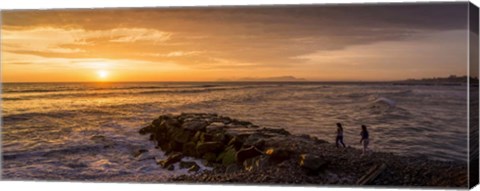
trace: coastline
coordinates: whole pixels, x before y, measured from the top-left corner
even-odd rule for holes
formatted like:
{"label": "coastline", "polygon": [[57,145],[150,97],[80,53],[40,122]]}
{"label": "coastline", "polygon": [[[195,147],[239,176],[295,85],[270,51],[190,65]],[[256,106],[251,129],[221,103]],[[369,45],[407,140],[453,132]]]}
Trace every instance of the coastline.
{"label": "coastline", "polygon": [[[205,160],[205,165],[212,167],[213,171],[206,171],[173,177],[161,182],[192,183],[272,184],[331,185],[372,185],[393,186],[468,187],[467,163],[436,161],[421,157],[415,157],[399,156],[391,153],[379,152],[371,152],[365,156],[361,156],[361,150],[349,147],[345,148],[336,148],[334,144],[306,135],[293,135],[282,129],[261,128],[251,123],[213,114],[198,113],[188,114],[183,113],[176,115],[163,115],[153,121],[152,124],[139,130],[141,134],[150,134],[150,139],[156,143],[158,148],[166,152],[168,158],[156,162],[168,169],[171,164],[181,162],[182,156],[189,156]],[[147,182],[159,182],[152,178],[144,177],[134,181]]]}

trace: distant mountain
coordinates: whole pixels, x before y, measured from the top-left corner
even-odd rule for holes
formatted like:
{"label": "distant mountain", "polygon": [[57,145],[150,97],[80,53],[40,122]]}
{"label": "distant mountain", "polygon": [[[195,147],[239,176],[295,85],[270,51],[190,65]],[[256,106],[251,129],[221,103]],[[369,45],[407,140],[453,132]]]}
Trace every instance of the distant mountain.
{"label": "distant mountain", "polygon": [[[424,79],[410,79],[402,81],[399,81],[395,83],[400,85],[404,84],[408,85],[408,84],[429,85],[461,85],[467,83],[467,82],[469,78],[466,76],[458,76],[452,75],[448,77],[422,78]],[[478,78],[474,77],[470,77],[470,82],[473,84],[478,84]]]}
{"label": "distant mountain", "polygon": [[271,82],[278,81],[282,82],[305,81],[307,80],[303,78],[297,78],[293,76],[278,76],[274,77],[256,78],[251,77],[234,79],[220,79],[217,81],[249,81],[266,82]]}

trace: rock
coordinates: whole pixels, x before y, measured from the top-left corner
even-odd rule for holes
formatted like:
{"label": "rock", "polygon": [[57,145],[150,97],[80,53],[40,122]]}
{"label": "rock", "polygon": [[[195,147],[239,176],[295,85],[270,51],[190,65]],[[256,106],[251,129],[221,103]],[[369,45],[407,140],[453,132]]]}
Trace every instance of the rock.
{"label": "rock", "polygon": [[250,136],[258,133],[255,129],[251,129],[243,127],[231,127],[233,128],[229,128],[225,129],[225,134],[227,134],[230,136],[235,137],[239,140],[237,141],[243,142]]}
{"label": "rock", "polygon": [[225,126],[225,124],[221,122],[214,122],[212,123],[206,127],[206,132],[208,133],[213,132],[217,132],[223,130],[223,129]]}
{"label": "rock", "polygon": [[207,154],[206,152],[203,156],[203,160],[204,159],[210,163],[212,163],[216,162],[217,155],[215,153],[209,152]]}
{"label": "rock", "polygon": [[172,127],[181,128],[181,127],[183,123],[178,120],[178,119],[175,118],[172,118],[165,120],[165,122],[164,122],[166,127],[169,128],[167,127]]}
{"label": "rock", "polygon": [[201,134],[199,142],[212,142],[213,140],[213,136],[210,134],[204,133],[202,134]]}
{"label": "rock", "polygon": [[201,141],[201,140],[204,135],[203,136],[204,132],[199,131],[198,130],[192,138],[191,141],[195,143]]}
{"label": "rock", "polygon": [[159,162],[156,163],[160,164],[163,168],[170,167],[168,166],[172,165],[177,162],[181,161],[182,157],[183,159],[183,155],[184,154],[176,152],[178,153],[174,153],[170,155],[169,155],[167,159],[159,161]]}
{"label": "rock", "polygon": [[180,167],[180,169],[187,169],[193,166],[193,165],[197,165],[196,162],[192,161],[180,161],[179,165]]}
{"label": "rock", "polygon": [[287,149],[281,148],[270,148],[265,151],[266,155],[270,156],[270,161],[279,162],[281,162],[289,159],[294,153],[293,151]]}
{"label": "rock", "polygon": [[236,160],[238,163],[242,163],[247,159],[255,157],[263,154],[262,152],[253,146],[250,147],[241,149],[236,153]]}
{"label": "rock", "polygon": [[163,116],[160,116],[160,117],[154,120],[153,120],[151,125],[155,127],[156,127],[160,126],[164,119],[163,120]]}
{"label": "rock", "polygon": [[261,149],[263,148],[265,144],[265,140],[263,136],[257,134],[253,134],[249,136],[248,136],[244,142],[243,145],[245,147],[253,146],[257,148]]}
{"label": "rock", "polygon": [[183,149],[182,150],[184,154],[188,156],[192,156],[197,157],[198,155],[197,151],[196,150],[196,144],[193,142],[189,142],[183,145]]}
{"label": "rock", "polygon": [[236,151],[234,147],[233,146],[229,146],[221,153],[219,155],[216,160],[217,162],[221,162],[221,163],[226,166],[237,163],[236,162]]}
{"label": "rock", "polygon": [[236,150],[238,150],[243,146],[243,142],[241,141],[236,137],[232,137],[229,141],[227,145],[229,146],[233,146]]}
{"label": "rock", "polygon": [[197,153],[200,155],[202,155],[206,153],[213,152],[211,153],[216,153],[222,150],[224,146],[223,143],[217,142],[206,142],[202,143],[198,143],[196,147]]}
{"label": "rock", "polygon": [[212,140],[212,141],[224,143],[222,144],[228,144],[229,140],[227,136],[226,136],[224,132],[218,132],[214,134],[213,133]]}
{"label": "rock", "polygon": [[167,170],[172,171],[176,168],[172,165],[168,165],[170,166],[166,167]]}
{"label": "rock", "polygon": [[213,120],[211,121],[214,122],[220,122],[224,124],[228,124],[232,122],[232,119],[228,117],[220,116],[222,117],[216,118]]}
{"label": "rock", "polygon": [[187,130],[195,132],[198,131],[205,131],[206,126],[207,128],[208,123],[204,121],[188,121],[183,124],[182,123],[182,128]]}
{"label": "rock", "polygon": [[192,137],[193,137],[193,133],[192,132],[183,130],[183,129],[178,128],[172,132],[171,137],[173,140],[179,143],[183,144],[189,142]]}
{"label": "rock", "polygon": [[232,120],[234,121],[232,123],[243,126],[247,126],[252,125],[252,123],[247,121]]}
{"label": "rock", "polygon": [[200,166],[195,163],[195,164],[192,165],[188,170],[188,172],[198,172],[200,170]]}
{"label": "rock", "polygon": [[261,169],[265,168],[268,164],[268,158],[265,156],[258,156],[256,157],[250,158],[245,160],[243,163],[244,169],[248,171],[257,170],[257,169]]}
{"label": "rock", "polygon": [[238,171],[242,169],[242,167],[237,164],[232,164],[228,165],[225,169],[225,173],[233,173]]}
{"label": "rock", "polygon": [[172,140],[167,144],[167,145],[164,150],[166,154],[170,154],[172,152],[181,152],[183,148],[183,144],[180,143],[176,141]]}
{"label": "rock", "polygon": [[306,170],[308,175],[315,175],[326,166],[328,165],[328,162],[321,158],[317,156],[315,156],[308,154],[301,154],[299,160],[299,166]]}
{"label": "rock", "polygon": [[149,125],[145,127],[144,127],[139,130],[139,134],[144,135],[148,133],[151,133],[153,129],[153,125]]}
{"label": "rock", "polygon": [[134,157],[137,157],[141,155],[143,153],[148,152],[148,150],[144,149],[140,149],[136,151],[132,154]]}
{"label": "rock", "polygon": [[304,134],[299,135],[300,138],[306,139],[310,139],[311,138],[310,135]]}
{"label": "rock", "polygon": [[290,132],[289,132],[282,128],[283,129],[273,129],[267,128],[263,128],[258,131],[260,132],[270,134],[273,136],[280,135],[288,136],[291,135]]}

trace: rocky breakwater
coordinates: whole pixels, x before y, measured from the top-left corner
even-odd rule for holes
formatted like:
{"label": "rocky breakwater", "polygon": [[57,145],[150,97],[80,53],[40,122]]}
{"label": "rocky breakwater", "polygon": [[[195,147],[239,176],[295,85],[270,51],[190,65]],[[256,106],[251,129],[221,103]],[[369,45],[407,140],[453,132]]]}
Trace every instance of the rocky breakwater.
{"label": "rocky breakwater", "polygon": [[335,145],[308,135],[293,135],[283,129],[263,128],[246,121],[237,120],[215,114],[193,113],[183,113],[178,115],[163,115],[156,119],[149,125],[141,129],[139,133],[143,135],[149,134],[151,140],[168,155],[166,159],[156,162],[164,168],[172,170],[175,163],[180,163],[179,167],[188,168],[190,172],[199,170],[198,164],[182,162],[182,158],[188,156],[204,160],[206,165],[211,166],[213,170],[194,174],[172,177],[171,181],[225,183],[231,182],[242,183],[270,183],[293,184],[339,184],[350,185],[359,184],[388,185],[437,186],[466,186],[466,163],[432,161],[424,158],[404,157],[386,153],[375,152],[365,156],[361,156],[361,150],[349,147],[336,149]]}

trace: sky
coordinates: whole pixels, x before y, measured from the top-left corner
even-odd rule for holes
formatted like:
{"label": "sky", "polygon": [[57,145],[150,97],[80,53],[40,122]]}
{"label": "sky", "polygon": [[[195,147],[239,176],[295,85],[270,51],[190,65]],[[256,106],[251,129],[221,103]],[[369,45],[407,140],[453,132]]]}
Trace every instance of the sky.
{"label": "sky", "polygon": [[90,81],[202,81],[233,80],[245,78],[263,78],[286,76],[318,81],[378,81],[458,75],[467,75],[467,15],[468,5],[465,1],[455,3],[403,4],[337,5],[230,7],[164,8],[76,9],[42,10],[18,10],[2,11],[1,42],[2,81],[7,82],[57,82]]}

